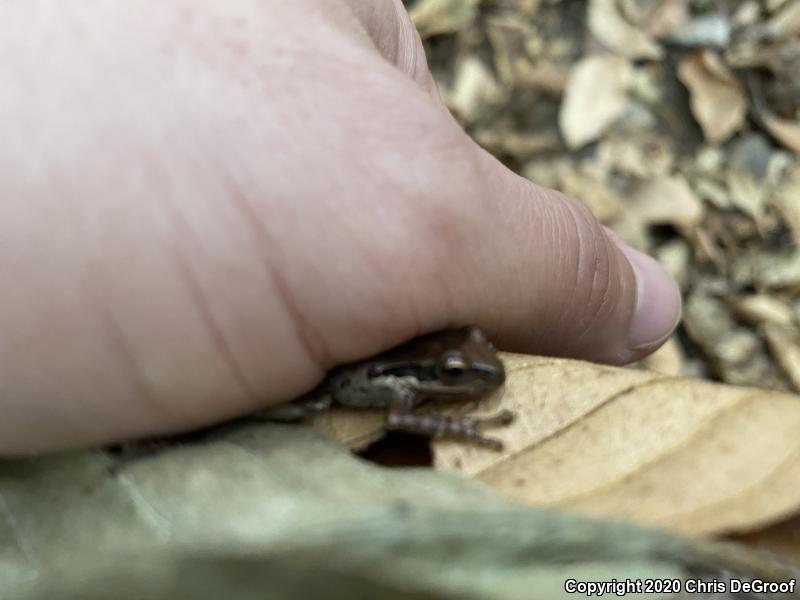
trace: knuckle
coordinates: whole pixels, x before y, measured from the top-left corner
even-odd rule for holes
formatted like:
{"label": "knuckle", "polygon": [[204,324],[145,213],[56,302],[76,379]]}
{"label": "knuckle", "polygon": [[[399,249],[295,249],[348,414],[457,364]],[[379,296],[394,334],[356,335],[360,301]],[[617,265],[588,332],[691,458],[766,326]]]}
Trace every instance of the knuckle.
{"label": "knuckle", "polygon": [[565,296],[568,300],[565,311],[570,317],[576,342],[593,337],[608,326],[614,319],[618,311],[618,304],[621,294],[621,282],[610,243],[600,224],[586,205],[572,198],[561,196],[562,228],[564,239],[562,243],[573,251],[561,254],[568,263],[560,265],[567,274]]}

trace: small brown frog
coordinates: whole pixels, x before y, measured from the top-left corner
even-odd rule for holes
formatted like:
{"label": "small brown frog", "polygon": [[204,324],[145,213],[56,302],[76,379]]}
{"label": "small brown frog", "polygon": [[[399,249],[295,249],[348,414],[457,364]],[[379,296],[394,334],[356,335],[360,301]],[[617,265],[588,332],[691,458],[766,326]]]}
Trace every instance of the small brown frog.
{"label": "small brown frog", "polygon": [[[479,398],[501,386],[506,378],[504,368],[492,345],[477,327],[466,327],[426,335],[369,359],[334,369],[318,388],[302,398],[260,413],[263,419],[292,420],[325,411],[335,404],[352,408],[379,408],[388,410],[386,429],[414,432],[436,437],[451,437],[474,441],[496,450],[502,450],[501,441],[483,435],[478,428],[494,425],[507,425],[513,421],[513,414],[508,409],[486,417],[467,416]],[[420,414],[413,411],[424,402],[433,399],[453,399],[470,401],[455,414]]]}

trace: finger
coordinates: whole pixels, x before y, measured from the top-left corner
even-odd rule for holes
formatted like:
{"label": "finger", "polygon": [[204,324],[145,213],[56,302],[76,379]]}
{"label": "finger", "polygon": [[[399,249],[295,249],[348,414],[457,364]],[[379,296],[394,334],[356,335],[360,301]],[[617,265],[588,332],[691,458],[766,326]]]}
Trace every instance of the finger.
{"label": "finger", "polygon": [[[583,205],[573,199],[539,187],[515,176],[471,142],[465,141],[478,156],[477,163],[482,165],[483,179],[473,187],[492,199],[463,197],[460,202],[487,207],[494,217],[480,223],[474,239],[505,233],[501,246],[492,238],[476,254],[480,264],[468,265],[464,272],[480,275],[467,284],[464,293],[475,299],[474,320],[492,325],[513,347],[557,355],[573,356],[621,364],[639,359],[658,348],[670,335],[680,318],[681,300],[677,285],[652,258],[628,246],[614,233],[601,227]],[[351,4],[384,57],[439,101],[438,93],[426,63],[422,43],[399,0],[357,0]],[[521,318],[530,323],[528,332],[516,326]],[[499,286],[483,286],[485,277]],[[495,310],[507,302],[506,311]]]}
{"label": "finger", "polygon": [[542,188],[512,173],[492,157],[476,146],[481,172],[473,193],[462,201],[480,210],[464,213],[471,220],[472,244],[467,263],[462,267],[461,294],[472,299],[468,320],[484,323],[510,348],[551,355],[574,357],[617,364],[632,362],[654,351],[667,339],[677,325],[681,312],[680,292],[675,282],[654,259],[626,245],[618,236],[602,227],[584,204],[560,193]]}
{"label": "finger", "polygon": [[342,2],[332,2],[325,0],[319,4],[319,10],[328,12],[331,18],[342,18],[342,12],[351,13],[381,57],[408,77],[433,98],[440,102],[438,89],[428,66],[422,41],[401,0],[346,0]]}

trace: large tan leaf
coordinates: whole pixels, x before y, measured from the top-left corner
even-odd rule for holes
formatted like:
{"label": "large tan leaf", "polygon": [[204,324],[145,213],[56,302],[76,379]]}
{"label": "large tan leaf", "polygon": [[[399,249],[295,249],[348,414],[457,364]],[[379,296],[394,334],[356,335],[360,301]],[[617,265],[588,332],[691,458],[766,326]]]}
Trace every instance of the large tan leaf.
{"label": "large tan leaf", "polygon": [[[800,397],[783,393],[721,385],[645,371],[597,365],[578,361],[502,353],[508,374],[505,388],[484,401],[480,413],[492,413],[502,406],[515,412],[518,420],[509,427],[491,432],[506,443],[502,453],[443,439],[434,443],[436,467],[457,470],[482,481],[506,496],[530,505],[568,507],[588,514],[618,517],[691,534],[713,534],[752,531],[800,510]],[[336,411],[318,418],[314,426],[358,449],[380,436],[383,418],[380,414]]]}
{"label": "large tan leaf", "polygon": [[436,465],[469,473],[505,495],[529,504],[568,507],[590,514],[614,516],[694,534],[718,534],[724,532],[752,530],[789,515],[800,508],[800,398],[788,394],[720,385],[640,371],[599,366],[575,361],[508,355],[504,357],[509,375],[501,405],[518,413],[518,421],[501,434],[507,446],[502,454],[449,442],[436,444]]}

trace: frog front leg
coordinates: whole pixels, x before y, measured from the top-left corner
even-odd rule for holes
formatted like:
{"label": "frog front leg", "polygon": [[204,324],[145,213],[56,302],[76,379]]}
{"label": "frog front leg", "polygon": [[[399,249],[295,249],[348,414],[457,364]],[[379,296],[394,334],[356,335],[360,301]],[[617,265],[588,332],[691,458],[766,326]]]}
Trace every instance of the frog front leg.
{"label": "frog front leg", "polygon": [[271,421],[286,422],[299,421],[307,417],[324,412],[330,409],[332,402],[330,394],[325,393],[318,395],[303,397],[293,401],[263,409],[254,415],[255,419]]}
{"label": "frog front leg", "polygon": [[393,402],[387,417],[386,426],[387,430],[403,431],[422,434],[432,437],[453,437],[473,441],[496,451],[502,451],[503,443],[495,438],[486,436],[479,430],[485,427],[509,425],[513,420],[513,413],[507,410],[503,410],[495,414],[482,417],[467,416],[467,414],[475,405],[469,404],[453,415],[437,414],[416,414],[411,411],[419,403],[413,396],[401,395]]}

